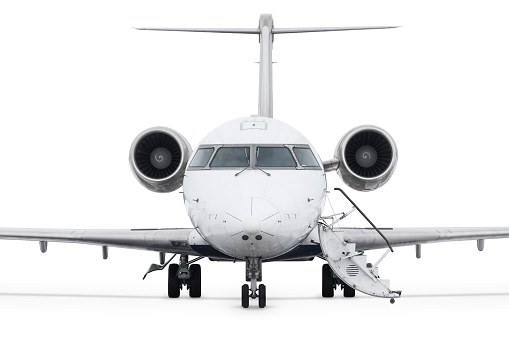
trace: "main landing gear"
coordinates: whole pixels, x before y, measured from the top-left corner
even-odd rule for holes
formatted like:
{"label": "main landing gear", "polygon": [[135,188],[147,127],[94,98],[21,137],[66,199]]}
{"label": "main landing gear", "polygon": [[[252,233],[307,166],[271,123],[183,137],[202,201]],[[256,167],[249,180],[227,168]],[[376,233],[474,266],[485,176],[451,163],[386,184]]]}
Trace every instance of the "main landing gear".
{"label": "main landing gear", "polygon": [[179,264],[170,264],[168,271],[168,298],[177,298],[180,296],[180,292],[183,286],[187,286],[190,298],[197,298],[201,297],[201,266],[198,264],[190,264],[202,258],[200,257],[189,262],[187,255],[181,255]]}
{"label": "main landing gear", "polygon": [[322,267],[322,296],[328,298],[334,296],[334,292],[339,284],[343,292],[344,297],[349,298],[355,297],[355,289],[349,286],[340,280],[333,272],[328,264],[324,264]]}
{"label": "main landing gear", "polygon": [[262,271],[261,266],[262,262],[260,258],[246,258],[246,281],[251,282],[250,287],[247,283],[242,286],[242,293],[241,304],[243,308],[249,308],[249,298],[254,299],[258,298],[258,303],[260,308],[264,308],[266,305],[266,287],[264,284],[260,284],[257,289],[257,282],[262,281]]}

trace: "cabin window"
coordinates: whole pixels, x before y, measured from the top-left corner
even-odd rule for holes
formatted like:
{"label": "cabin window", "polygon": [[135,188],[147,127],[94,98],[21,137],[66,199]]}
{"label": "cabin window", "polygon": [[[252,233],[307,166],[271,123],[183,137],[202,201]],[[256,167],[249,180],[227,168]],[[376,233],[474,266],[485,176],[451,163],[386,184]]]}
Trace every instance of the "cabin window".
{"label": "cabin window", "polygon": [[198,149],[193,159],[190,164],[190,167],[205,167],[209,161],[211,156],[212,156],[214,149],[215,148],[200,148],[202,149]]}
{"label": "cabin window", "polygon": [[245,167],[249,166],[250,151],[250,147],[223,147],[218,149],[209,167]]}
{"label": "cabin window", "polygon": [[319,167],[319,165],[311,150],[311,149],[308,148],[294,147],[293,150],[297,158],[297,159],[302,167]]}
{"label": "cabin window", "polygon": [[296,167],[296,163],[289,149],[285,147],[257,147],[257,160],[256,165],[260,167]]}

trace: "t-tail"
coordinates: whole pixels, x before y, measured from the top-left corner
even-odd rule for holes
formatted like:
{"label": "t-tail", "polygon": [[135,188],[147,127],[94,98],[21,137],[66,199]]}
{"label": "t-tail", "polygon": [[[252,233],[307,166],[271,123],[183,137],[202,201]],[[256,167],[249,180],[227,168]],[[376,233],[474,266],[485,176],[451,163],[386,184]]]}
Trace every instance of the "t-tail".
{"label": "t-tail", "polygon": [[348,27],[322,27],[300,28],[274,28],[274,22],[271,14],[261,14],[258,28],[136,28],[140,30],[169,31],[194,32],[227,33],[250,34],[255,34],[259,35],[260,49],[259,88],[259,102],[258,113],[260,116],[273,118],[273,101],[272,78],[272,45],[275,34],[301,33],[314,32],[342,31],[357,30],[382,29],[395,28],[398,26],[370,26]]}

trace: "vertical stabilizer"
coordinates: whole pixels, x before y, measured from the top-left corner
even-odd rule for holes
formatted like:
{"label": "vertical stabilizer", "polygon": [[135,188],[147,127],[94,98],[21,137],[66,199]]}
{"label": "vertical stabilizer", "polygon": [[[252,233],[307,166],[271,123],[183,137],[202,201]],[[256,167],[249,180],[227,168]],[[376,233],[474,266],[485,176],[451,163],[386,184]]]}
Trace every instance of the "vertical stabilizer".
{"label": "vertical stabilizer", "polygon": [[272,64],[273,22],[272,15],[268,14],[261,14],[259,24],[260,58],[259,81],[259,115],[265,117],[273,118],[273,102],[272,79]]}

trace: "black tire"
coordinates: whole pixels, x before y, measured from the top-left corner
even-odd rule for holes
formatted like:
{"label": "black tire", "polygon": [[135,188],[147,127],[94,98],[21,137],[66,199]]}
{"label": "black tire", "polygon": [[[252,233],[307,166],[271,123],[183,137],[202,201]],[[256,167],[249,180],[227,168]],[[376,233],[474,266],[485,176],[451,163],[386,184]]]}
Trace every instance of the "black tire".
{"label": "black tire", "polygon": [[168,297],[171,298],[178,298],[180,295],[180,281],[177,276],[178,272],[179,266],[178,264],[171,264],[169,265],[168,274]]}
{"label": "black tire", "polygon": [[322,267],[322,297],[329,298],[334,296],[334,279],[329,265],[325,263]]}
{"label": "black tire", "polygon": [[249,306],[249,288],[247,284],[243,284],[245,285],[242,285],[242,307],[244,308],[248,308]]}
{"label": "black tire", "polygon": [[343,292],[344,297],[349,298],[351,298],[355,297],[355,289],[345,284],[344,283]]}
{"label": "black tire", "polygon": [[264,284],[260,284],[259,287],[258,294],[259,304],[259,308],[265,308],[266,304],[266,287]]}
{"label": "black tire", "polygon": [[197,298],[201,297],[201,266],[198,264],[194,264],[190,266],[190,274],[191,274],[189,286],[189,294],[191,298]]}

